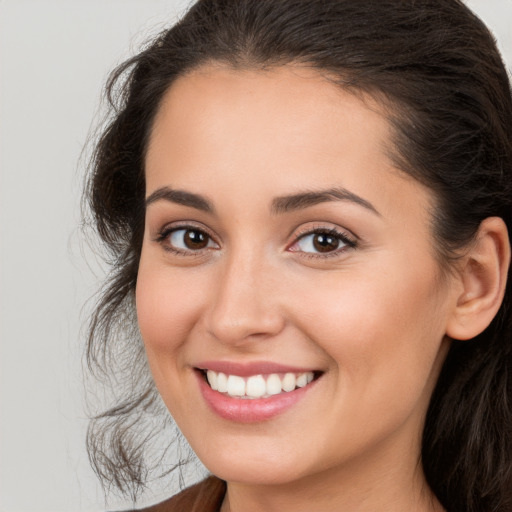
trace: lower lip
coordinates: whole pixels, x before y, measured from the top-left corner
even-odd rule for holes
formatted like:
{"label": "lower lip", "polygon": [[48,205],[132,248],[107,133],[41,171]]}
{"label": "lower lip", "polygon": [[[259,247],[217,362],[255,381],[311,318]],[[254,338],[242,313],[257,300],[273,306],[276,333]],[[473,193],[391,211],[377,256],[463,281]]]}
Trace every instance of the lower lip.
{"label": "lower lip", "polygon": [[212,389],[205,380],[202,372],[196,371],[197,376],[201,392],[205,400],[211,409],[218,415],[227,420],[240,423],[253,423],[268,420],[284,412],[300,401],[316,383],[316,379],[304,387],[295,389],[294,391],[281,393],[267,398],[253,399],[232,398]]}

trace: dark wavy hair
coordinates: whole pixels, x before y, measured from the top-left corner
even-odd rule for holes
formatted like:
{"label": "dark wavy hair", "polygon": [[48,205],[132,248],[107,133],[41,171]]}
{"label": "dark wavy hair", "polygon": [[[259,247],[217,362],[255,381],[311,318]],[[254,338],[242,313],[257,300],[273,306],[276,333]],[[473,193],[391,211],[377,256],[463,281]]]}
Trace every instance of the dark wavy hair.
{"label": "dark wavy hair", "polygon": [[[109,252],[112,271],[91,320],[86,357],[91,369],[118,385],[114,405],[92,419],[87,437],[91,463],[103,480],[114,484],[123,492],[136,494],[158,461],[147,454],[149,444],[164,423],[152,421],[162,409],[151,380],[136,325],[133,300],[144,228],[145,154],[153,121],[165,92],[177,78],[202,65],[217,61],[236,69],[260,69],[297,63],[315,68],[347,91],[369,94],[386,106],[388,120],[393,129],[393,156],[396,166],[430,188],[438,199],[432,226],[439,260],[449,269],[456,250],[469,244],[483,219],[499,215],[512,230],[512,97],[508,75],[489,30],[460,0],[200,0],[172,27],[158,35],[140,53],[118,67],[110,77],[106,90],[112,114],[95,147],[86,194],[94,225]],[[489,327],[472,341],[453,341],[430,403],[423,434],[421,461],[429,486],[446,509],[452,512],[512,511],[512,339],[511,282],[509,278],[502,307]]]}

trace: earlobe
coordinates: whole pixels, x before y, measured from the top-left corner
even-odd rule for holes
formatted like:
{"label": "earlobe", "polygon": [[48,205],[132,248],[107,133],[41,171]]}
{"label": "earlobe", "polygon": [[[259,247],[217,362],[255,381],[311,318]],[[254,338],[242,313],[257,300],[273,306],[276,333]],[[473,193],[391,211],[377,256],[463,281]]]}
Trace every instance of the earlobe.
{"label": "earlobe", "polygon": [[501,305],[505,291],[510,260],[510,244],[506,225],[500,217],[491,217],[484,220],[480,226],[475,241],[462,259],[459,278],[462,284],[462,292],[457,296],[455,306],[447,326],[446,334],[453,339],[464,340],[470,339],[481,333],[491,322],[497,313]]}

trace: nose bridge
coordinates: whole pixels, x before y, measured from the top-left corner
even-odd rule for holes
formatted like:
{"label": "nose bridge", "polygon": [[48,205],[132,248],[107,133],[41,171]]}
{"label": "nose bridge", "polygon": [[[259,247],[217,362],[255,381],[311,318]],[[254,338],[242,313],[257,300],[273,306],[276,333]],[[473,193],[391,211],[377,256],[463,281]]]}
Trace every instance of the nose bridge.
{"label": "nose bridge", "polygon": [[256,336],[260,337],[276,335],[282,328],[283,322],[275,299],[276,295],[272,293],[272,282],[275,278],[275,270],[262,251],[256,251],[241,247],[226,256],[219,270],[216,289],[212,290],[212,298],[208,319],[208,330],[217,340],[228,343],[242,343]]}

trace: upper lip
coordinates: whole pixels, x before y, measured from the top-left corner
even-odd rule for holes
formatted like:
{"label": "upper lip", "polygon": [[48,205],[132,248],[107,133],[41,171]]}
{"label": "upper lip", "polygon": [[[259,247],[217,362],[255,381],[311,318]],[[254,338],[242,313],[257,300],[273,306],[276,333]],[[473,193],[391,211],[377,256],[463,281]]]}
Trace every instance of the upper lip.
{"label": "upper lip", "polygon": [[200,370],[212,370],[216,372],[221,372],[225,374],[246,377],[253,375],[263,374],[284,373],[295,373],[314,372],[319,370],[308,367],[296,367],[268,361],[259,361],[244,363],[229,361],[204,361],[194,366]]}

